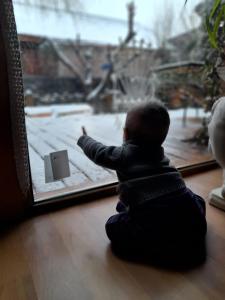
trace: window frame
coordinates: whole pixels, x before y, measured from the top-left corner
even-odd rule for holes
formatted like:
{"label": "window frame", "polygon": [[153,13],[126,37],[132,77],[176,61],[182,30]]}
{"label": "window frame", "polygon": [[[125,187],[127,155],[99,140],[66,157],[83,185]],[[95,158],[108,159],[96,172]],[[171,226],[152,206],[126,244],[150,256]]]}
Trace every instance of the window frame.
{"label": "window frame", "polygon": [[[25,166],[22,162],[28,183],[28,187],[26,195],[21,189],[20,180],[18,170],[18,162],[15,161],[15,154],[19,145],[13,144],[13,134],[14,136],[13,127],[16,124],[13,120],[12,115],[13,105],[21,104],[21,98],[15,98],[10,89],[15,88],[15,82],[9,79],[12,75],[9,66],[12,62],[9,60],[12,59],[9,46],[9,40],[10,34],[18,37],[16,30],[15,19],[13,13],[13,7],[12,0],[3,0],[1,3],[2,9],[1,16],[7,15],[7,17],[2,17],[2,21],[0,21],[0,33],[4,42],[0,47],[5,56],[1,59],[5,65],[0,68],[0,77],[2,77],[4,82],[9,83],[4,85],[5,94],[4,98],[7,103],[0,112],[0,118],[11,113],[11,120],[9,124],[7,122],[7,137],[10,141],[9,145],[10,149],[10,158],[13,166],[10,169],[11,174],[14,179],[13,183],[15,191],[10,194],[10,197],[14,196],[14,200],[9,204],[17,206],[16,212],[11,213],[11,217],[16,218],[16,214],[31,214],[63,207],[76,204],[87,201],[91,201],[102,198],[116,195],[117,191],[118,181],[93,187],[48,198],[38,202],[34,202],[34,196],[32,188],[32,180],[30,170],[30,164],[28,147],[23,148],[25,160],[29,161]],[[218,168],[216,161],[212,159],[201,163],[193,164],[184,167],[178,168],[183,177],[189,176],[216,168]],[[9,29],[9,22],[12,22],[13,26],[12,32],[7,30],[7,25]],[[5,196],[9,191],[10,185],[5,186]],[[25,145],[27,145],[27,135],[22,137]],[[24,113],[21,117],[24,125],[25,125],[25,116]],[[21,75],[22,77],[21,60],[19,62]],[[4,157],[0,159],[4,164]],[[8,140],[3,140],[3,142],[8,143]],[[14,212],[14,207],[10,209]],[[7,31],[7,35],[3,33]],[[20,203],[19,207],[17,207],[19,202]],[[19,45],[17,50],[19,52]],[[6,58],[4,62],[4,57]]]}
{"label": "window frame", "polygon": [[[118,181],[114,181],[114,182],[93,187],[73,192],[68,192],[67,194],[50,197],[33,203],[33,207],[32,212],[34,213],[38,213],[53,209],[61,208],[86,202],[94,201],[98,199],[102,199],[108,197],[115,196],[117,195]],[[200,163],[192,164],[187,166],[178,168],[178,170],[184,178],[187,177],[215,169],[219,167],[218,163],[213,159]]]}

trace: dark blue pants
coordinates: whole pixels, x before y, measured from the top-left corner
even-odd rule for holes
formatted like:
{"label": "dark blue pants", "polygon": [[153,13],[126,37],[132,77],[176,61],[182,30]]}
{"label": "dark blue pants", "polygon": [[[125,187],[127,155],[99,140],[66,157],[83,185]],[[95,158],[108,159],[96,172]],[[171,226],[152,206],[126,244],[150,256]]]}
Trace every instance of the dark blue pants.
{"label": "dark blue pants", "polygon": [[177,259],[179,255],[191,257],[196,254],[204,244],[205,237],[207,228],[205,216],[205,203],[203,199],[186,188],[185,191],[181,193],[177,196],[176,194],[171,194],[166,197],[156,199],[141,207],[134,208],[127,211],[122,202],[117,203],[117,210],[119,213],[110,217],[106,224],[106,233],[111,242],[114,249],[124,255],[147,255],[160,258],[166,257],[170,259]]}

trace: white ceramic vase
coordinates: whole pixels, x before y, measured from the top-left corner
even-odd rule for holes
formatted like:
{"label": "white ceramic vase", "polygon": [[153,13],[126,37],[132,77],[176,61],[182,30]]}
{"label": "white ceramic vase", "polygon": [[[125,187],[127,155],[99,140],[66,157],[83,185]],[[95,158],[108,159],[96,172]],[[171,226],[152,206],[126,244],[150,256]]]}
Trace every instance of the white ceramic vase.
{"label": "white ceramic vase", "polygon": [[[208,126],[209,138],[209,146],[211,150],[214,157],[221,167],[222,167],[224,176],[223,177],[223,181],[222,186],[218,189],[212,190],[210,199],[211,197],[210,203],[215,205],[225,210],[225,97],[222,97],[214,103],[212,110],[212,114],[210,122]],[[220,202],[224,202],[224,207],[220,207],[223,203]],[[220,201],[219,205],[217,205],[216,201]]]}

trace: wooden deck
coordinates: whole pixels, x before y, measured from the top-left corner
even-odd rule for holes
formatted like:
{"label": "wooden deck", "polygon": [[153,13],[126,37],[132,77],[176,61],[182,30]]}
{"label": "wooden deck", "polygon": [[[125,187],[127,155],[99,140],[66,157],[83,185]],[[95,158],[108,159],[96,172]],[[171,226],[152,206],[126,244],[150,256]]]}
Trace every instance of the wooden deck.
{"label": "wooden deck", "polygon": [[[90,136],[107,145],[120,145],[122,142],[122,130],[124,122],[124,114],[118,114],[116,115],[79,115],[55,118],[26,118],[27,129],[32,176],[34,193],[36,201],[46,196],[46,197],[55,193],[62,193],[69,190],[76,190],[114,181],[116,180],[115,172],[101,167],[97,166],[86,158],[82,151],[76,144],[81,132],[81,126],[85,126]],[[206,148],[183,142],[184,139],[192,136],[194,131],[200,127],[200,119],[189,119],[185,128],[182,126],[182,120],[177,118],[172,120],[169,135],[164,145],[166,153],[171,160],[172,163],[178,167],[204,161],[212,158],[208,153]],[[61,181],[45,184],[44,171],[43,157],[51,152],[68,149],[71,173],[71,176]]]}
{"label": "wooden deck", "polygon": [[[190,270],[176,271],[157,268],[147,264],[138,264],[120,260],[112,254],[104,228],[107,218],[115,213],[115,207],[118,197],[112,197],[37,216],[26,220],[12,229],[0,234],[0,300],[7,300],[91,300],[151,300],[224,300],[225,290],[225,213],[207,204],[207,220],[208,224],[207,245],[207,258],[205,264]],[[185,178],[186,183],[193,191],[198,193],[206,199],[210,190],[221,184],[222,173],[219,169]]]}

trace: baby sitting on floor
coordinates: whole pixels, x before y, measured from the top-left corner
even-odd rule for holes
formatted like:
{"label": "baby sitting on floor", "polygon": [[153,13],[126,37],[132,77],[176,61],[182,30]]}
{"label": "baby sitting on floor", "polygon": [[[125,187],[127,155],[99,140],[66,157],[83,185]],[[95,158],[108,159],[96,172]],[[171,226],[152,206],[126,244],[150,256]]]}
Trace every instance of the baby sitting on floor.
{"label": "baby sitting on floor", "polygon": [[167,135],[170,123],[168,111],[160,101],[151,101],[147,104],[140,105],[130,110],[127,114],[124,131],[124,142],[121,147],[105,146],[88,136],[84,130],[77,144],[82,148],[87,157],[100,166],[116,170],[119,182],[119,201],[116,208],[119,213],[110,217],[106,224],[106,231],[114,249],[119,253],[137,255],[146,254],[154,258],[172,257],[177,260],[178,255],[191,257],[196,254],[204,243],[206,233],[205,204],[204,200],[186,187],[185,183],[177,169],[169,164],[169,160],[165,155],[162,145]]}

